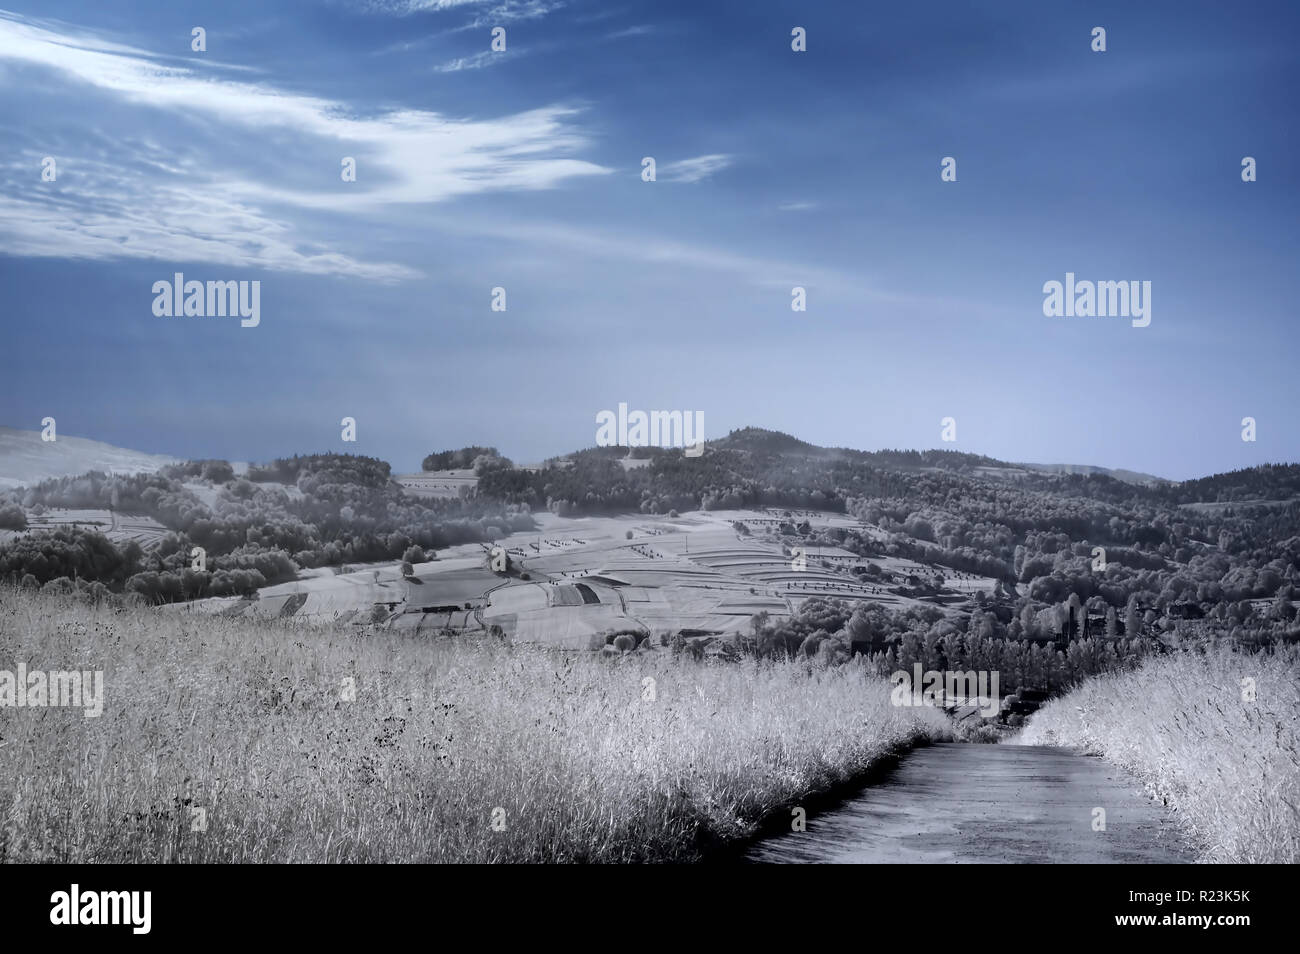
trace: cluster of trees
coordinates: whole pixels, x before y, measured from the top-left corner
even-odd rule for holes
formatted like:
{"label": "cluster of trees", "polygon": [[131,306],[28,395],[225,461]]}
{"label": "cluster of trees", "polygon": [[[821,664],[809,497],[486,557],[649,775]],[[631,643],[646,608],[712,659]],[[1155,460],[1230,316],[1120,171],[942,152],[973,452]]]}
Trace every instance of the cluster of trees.
{"label": "cluster of trees", "polygon": [[120,548],[99,532],[80,528],[61,528],[52,532],[26,535],[13,540],[0,549],[0,579],[37,586],[62,578],[99,582],[114,590],[121,590],[126,582],[137,570],[143,558],[143,551],[133,540]]}
{"label": "cluster of trees", "polygon": [[446,450],[428,455],[424,459],[421,466],[423,471],[431,471],[465,469],[473,469],[481,475],[483,471],[491,469],[508,469],[514,466],[508,458],[504,458],[495,447],[470,446],[454,450]]}
{"label": "cluster of trees", "polygon": [[959,624],[932,607],[893,610],[867,600],[854,603],[832,598],[814,598],[806,601],[793,617],[774,620],[765,612],[752,617],[750,634],[740,640],[740,650],[762,657],[800,657],[820,666],[847,663],[855,654],[863,655],[874,669],[885,675],[901,670],[911,672],[914,664],[921,663],[923,671],[970,670],[999,672],[999,690],[1008,693],[1021,686],[1054,690],[1063,689],[1091,675],[1133,666],[1161,647],[1152,640],[1143,638],[1119,639],[1086,638],[1075,640],[1062,650],[1050,642],[1011,637],[994,614],[976,610]]}
{"label": "cluster of trees", "polygon": [[638,448],[651,464],[626,470],[605,448],[577,452],[560,465],[532,471],[503,468],[480,475],[479,494],[563,515],[623,513],[629,512],[666,514],[669,510],[712,510],[770,506],[810,508],[844,512],[844,500],[834,490],[834,476],[823,464],[776,457],[756,463],[756,456],[747,452],[707,449],[702,457],[685,458],[680,449]]}
{"label": "cluster of trees", "polygon": [[234,478],[234,470],[232,465],[224,460],[207,459],[207,460],[181,462],[163,467],[159,470],[163,476],[181,480],[201,479],[217,484],[227,483]]}
{"label": "cluster of trees", "polygon": [[376,458],[349,454],[323,453],[309,455],[297,455],[287,458],[279,458],[266,465],[253,465],[248,468],[247,479],[253,482],[272,482],[295,484],[304,473],[326,474],[336,482],[380,489],[391,482],[391,465]]}

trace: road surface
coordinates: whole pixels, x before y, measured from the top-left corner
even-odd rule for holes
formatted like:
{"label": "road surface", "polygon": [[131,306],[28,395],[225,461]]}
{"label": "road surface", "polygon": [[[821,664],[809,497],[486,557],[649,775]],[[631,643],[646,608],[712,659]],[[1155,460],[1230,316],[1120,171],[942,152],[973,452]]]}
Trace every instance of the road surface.
{"label": "road surface", "polygon": [[[948,743],[918,748],[904,757],[893,773],[835,810],[807,818],[807,831],[786,833],[759,841],[745,856],[748,861],[786,863],[1189,863],[1193,856],[1178,837],[1174,822],[1159,803],[1150,802],[1113,764],[1057,747]],[[1093,830],[1095,808],[1105,809],[1105,831]]]}

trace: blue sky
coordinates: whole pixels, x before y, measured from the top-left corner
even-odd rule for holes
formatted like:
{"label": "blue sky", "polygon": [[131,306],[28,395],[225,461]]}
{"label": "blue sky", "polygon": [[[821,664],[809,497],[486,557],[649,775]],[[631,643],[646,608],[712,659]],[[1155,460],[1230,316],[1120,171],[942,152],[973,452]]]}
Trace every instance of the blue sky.
{"label": "blue sky", "polygon": [[[330,448],[380,456],[407,471],[428,451],[480,442],[525,462],[594,443],[596,412],[617,407],[703,411],[706,438],[746,424],[782,429],[818,443],[859,447],[949,447],[1008,459],[1127,467],[1177,479],[1300,456],[1296,330],[1298,9],[1294,4],[957,2],[868,9],[860,3],[707,3],[528,0],[340,0],[312,3],[46,3],[5,7],[0,6],[0,424],[33,429],[54,415],[61,431],[151,452],[247,460]],[[179,272],[198,280],[260,280],[262,323],[154,317],[152,284]],[[1151,281],[1151,326],[1116,318],[1044,318],[1042,285],[1072,271],[1081,279]],[[940,442],[940,418],[957,418],[957,443]],[[357,443],[340,441],[342,416],[357,418]],[[1242,156],[1257,158],[1258,182],[1241,182]],[[957,158],[957,182],[940,182],[942,157]],[[641,157],[656,157],[658,182],[641,181]],[[341,157],[357,158],[357,182],[340,180]],[[507,312],[490,311],[492,287],[507,288]],[[807,288],[808,311],[790,311],[794,285]],[[807,52],[790,50],[791,27],[807,29]],[[1090,50],[1092,27],[1107,28],[1107,52]],[[1240,440],[1244,416],[1257,418],[1258,442]],[[506,28],[506,52],[490,51],[492,27]],[[191,51],[192,27],[205,28],[207,52]],[[43,157],[56,158],[57,180],[41,182]]]}

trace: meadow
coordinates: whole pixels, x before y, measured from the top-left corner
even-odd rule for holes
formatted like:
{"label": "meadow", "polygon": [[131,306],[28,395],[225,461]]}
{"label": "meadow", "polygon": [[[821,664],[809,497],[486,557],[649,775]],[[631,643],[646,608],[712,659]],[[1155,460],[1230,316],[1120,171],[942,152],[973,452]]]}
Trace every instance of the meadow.
{"label": "meadow", "polygon": [[662,650],[632,652],[615,658],[510,645],[490,637],[413,637],[362,627],[158,612],[0,587],[0,669],[104,670],[104,714],[91,719],[75,708],[0,708],[0,860],[14,862],[566,862],[693,861],[752,834],[761,820],[788,815],[801,799],[852,780],[893,751],[947,734],[947,720],[935,710],[891,707],[888,684],[854,665],[820,670],[803,663],[698,663]]}
{"label": "meadow", "polygon": [[1181,652],[1148,660],[1137,670],[1094,677],[1037,712],[1016,742],[1075,746],[1117,764],[1139,779],[1149,793],[1174,811],[1208,863],[1300,863],[1300,741],[1297,734],[1297,714],[1300,710],[1300,651],[1294,646],[1253,654],[1220,647],[1204,652]]}

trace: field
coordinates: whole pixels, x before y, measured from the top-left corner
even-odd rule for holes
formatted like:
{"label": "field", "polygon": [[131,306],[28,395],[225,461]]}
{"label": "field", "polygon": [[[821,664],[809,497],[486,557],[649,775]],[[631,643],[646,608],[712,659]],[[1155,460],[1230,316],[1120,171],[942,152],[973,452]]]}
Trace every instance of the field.
{"label": "field", "polygon": [[100,510],[52,508],[42,515],[27,514],[28,531],[0,530],[0,544],[21,534],[53,530],[65,527],[77,527],[96,530],[102,533],[116,544],[120,545],[133,540],[146,549],[156,545],[169,530],[151,517]]}
{"label": "field", "polygon": [[552,653],[481,638],[407,639],[396,633],[339,626],[89,607],[64,597],[0,588],[0,659],[25,661],[29,668],[104,670],[104,708],[98,719],[71,708],[7,709],[0,753],[0,861],[118,862],[689,861],[752,833],[761,818],[785,815],[806,796],[846,781],[897,748],[947,732],[941,712],[890,706],[888,686],[855,665],[815,672],[795,663],[698,664],[662,651],[631,653],[618,658]]}
{"label": "field", "polygon": [[1249,655],[1218,649],[1205,654],[1180,653],[1151,660],[1137,671],[1094,678],[1040,710],[1023,732],[1021,742],[1077,746],[1112,761],[1138,777],[1150,793],[1176,811],[1187,830],[1203,848],[1205,861],[1250,864],[1300,862],[1300,746],[1296,720],[1300,705],[1300,653],[1293,647],[1270,654]]}
{"label": "field", "polygon": [[[446,627],[477,629],[499,626],[512,639],[566,649],[588,649],[599,634],[625,628],[656,634],[681,629],[716,635],[747,631],[755,613],[788,616],[807,598],[819,596],[874,600],[895,608],[916,604],[916,600],[888,592],[885,581],[861,581],[849,571],[868,560],[834,547],[809,547],[801,569],[769,531],[788,518],[758,511],[700,511],[673,517],[636,516],[563,518],[547,513],[535,515],[541,528],[535,533],[511,535],[492,544],[468,544],[440,550],[435,560],[414,565],[414,576],[404,580],[397,563],[314,571],[300,580],[261,589],[258,601],[229,597],[199,600],[172,610],[268,618],[291,616],[326,621],[367,623],[383,615],[389,627],[407,632],[436,632]],[[870,560],[900,582],[911,575],[927,581],[941,574],[948,589],[960,592],[991,591],[994,581],[893,557]],[[843,514],[800,511],[794,516],[816,528],[859,526]],[[488,570],[488,553],[495,544],[505,548],[513,565],[510,576]],[[748,528],[748,536],[735,529],[737,522]]]}
{"label": "field", "polygon": [[477,487],[478,479],[473,469],[461,469],[423,472],[414,474],[398,475],[392,478],[402,486],[407,494],[418,497],[441,498],[456,497],[463,492],[471,492]]}

